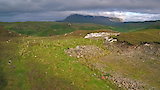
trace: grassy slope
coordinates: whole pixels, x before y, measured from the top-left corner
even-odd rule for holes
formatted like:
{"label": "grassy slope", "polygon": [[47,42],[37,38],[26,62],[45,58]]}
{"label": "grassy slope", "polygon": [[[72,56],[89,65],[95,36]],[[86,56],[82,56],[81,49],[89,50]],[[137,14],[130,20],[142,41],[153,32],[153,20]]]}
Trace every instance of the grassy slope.
{"label": "grassy slope", "polygon": [[130,32],[144,29],[160,29],[160,21],[147,21],[145,22],[129,22],[121,23],[113,25],[111,26],[115,27],[112,29],[120,32]]}
{"label": "grassy slope", "polygon": [[68,25],[68,23],[64,23],[52,22],[14,22],[12,23],[0,23],[0,25],[3,25],[5,29],[14,31],[22,34],[36,36],[45,36],[58,35],[72,32],[76,30],[94,30],[105,29],[109,29],[112,27],[100,25],[90,24],[74,24]]}
{"label": "grassy slope", "polygon": [[[0,53],[1,67],[0,66],[1,71],[0,74],[2,83],[0,88],[6,87],[6,89],[14,89],[18,90],[27,89],[25,90],[32,89],[49,89],[53,88],[60,89],[94,89],[98,90],[109,88],[115,89],[116,87],[107,81],[106,82],[96,77],[92,77],[91,75],[97,72],[91,70],[82,64],[74,58],[67,56],[64,52],[65,49],[77,46],[78,45],[86,45],[90,44],[100,46],[102,45],[102,41],[87,40],[85,39],[72,37],[64,38],[60,37],[47,37],[49,38],[37,37],[19,38],[11,40],[12,41],[8,43],[1,40],[0,47],[3,52]],[[56,34],[62,34],[67,33],[72,31],[72,28],[74,28],[73,31],[78,29],[83,30],[89,30],[105,29],[109,27],[103,26],[94,26],[93,24],[85,25],[75,24],[70,27],[65,23],[43,22],[25,22],[23,23],[2,23],[6,28],[17,32],[29,35],[42,36],[47,36],[51,34],[49,33]],[[153,30],[149,29],[151,30],[146,30],[135,32],[123,33],[117,37],[120,41],[125,41],[131,44],[139,44],[142,42],[159,42],[159,30]],[[127,73],[134,72],[131,70],[135,70],[138,68],[129,68],[131,66],[126,66],[129,64],[118,63],[115,66],[115,62],[111,62],[110,69],[120,70],[120,69],[124,70],[124,68],[128,68],[128,70],[124,71],[124,73],[129,72]],[[138,74],[131,74],[134,75],[139,75],[134,77],[138,77],[142,74],[137,71]],[[12,64],[8,65],[8,60],[12,60]],[[76,32],[72,34],[78,34]],[[9,37],[12,38],[14,37]]]}
{"label": "grassy slope", "polygon": [[[124,77],[128,77],[134,80],[138,80],[144,82],[146,84],[148,84],[148,87],[152,87],[153,86],[157,88],[158,89],[160,88],[159,81],[160,79],[159,74],[160,76],[159,68],[160,70],[159,64],[160,66],[160,62],[157,60],[151,59],[153,60],[148,59],[144,60],[140,60],[135,58],[126,58],[125,56],[113,55],[115,54],[108,56],[107,56],[102,59],[106,62],[104,62],[108,67],[108,71],[110,71],[114,73],[116,72],[119,75],[123,75]],[[146,90],[148,90],[147,88]]]}
{"label": "grassy slope", "polygon": [[[99,74],[98,73],[98,72],[93,71],[86,66],[82,63],[78,61],[74,58],[72,58],[65,54],[64,50],[68,48],[74,47],[78,45],[95,45],[100,46],[102,45],[102,41],[97,41],[74,37],[69,37],[67,38],[62,36],[54,37],[19,37],[19,34],[17,34],[13,32],[5,30],[1,26],[0,36],[1,34],[0,41],[0,47],[3,52],[0,53],[0,70],[1,70],[0,74],[1,78],[0,77],[1,82],[0,89],[4,89],[9,90],[7,89],[16,90],[26,90],[30,89],[37,90],[45,89],[49,90],[53,88],[56,89],[68,89],[66,90],[75,89],[88,89],[97,90],[110,89],[115,89],[116,87],[108,81],[104,81],[100,79],[101,74],[99,77],[91,76],[95,73]],[[11,64],[7,63],[11,60]],[[82,27],[87,29],[89,28],[87,27]]]}
{"label": "grassy slope", "polygon": [[6,30],[1,26],[0,27],[0,41],[3,41],[11,39],[9,38],[19,37],[20,35],[15,32],[13,32]]}
{"label": "grassy slope", "polygon": [[121,32],[130,32],[139,30],[144,29],[145,29],[149,26],[147,25],[146,25],[139,23],[123,23],[125,24],[113,25],[113,28],[114,26],[113,30]]}
{"label": "grassy slope", "polygon": [[[11,41],[9,42],[5,41],[1,41],[0,43],[1,47],[0,48],[4,51],[0,53],[1,67],[0,69],[4,69],[0,72],[2,83],[0,87],[1,89],[3,88],[7,90],[31,90],[29,89],[38,90],[45,90],[43,89],[49,90],[53,88],[59,90],[59,89],[63,90],[65,89],[69,90],[71,89],[75,90],[76,89],[97,90],[115,89],[116,87],[112,84],[107,81],[104,81],[97,77],[91,75],[97,72],[92,71],[87,67],[83,65],[74,58],[72,58],[65,54],[64,50],[68,48],[74,47],[78,45],[91,45],[89,44],[101,46],[102,42],[102,41],[89,40],[81,38],[73,38],[71,37],[59,39],[62,37],[52,37],[48,38],[38,37],[20,37],[18,38],[10,39]],[[10,59],[12,62],[11,64],[7,64]]]}
{"label": "grassy slope", "polygon": [[128,42],[130,44],[139,44],[148,42],[149,43],[160,43],[160,30],[158,29],[148,29],[144,30],[136,31],[134,32],[122,33],[118,36],[116,38],[120,41],[124,42]]}
{"label": "grassy slope", "polygon": [[71,26],[67,24],[69,23],[57,22],[7,22],[0,22],[0,25],[2,25],[6,28],[4,29],[10,30],[23,34],[37,36],[45,36],[58,35],[72,32],[76,30],[89,30],[110,29],[121,32],[130,32],[145,29],[160,29],[159,24],[160,26],[160,21],[156,21],[154,22],[132,22],[122,23],[118,23],[114,25],[109,26],[103,25],[94,24],[80,23],[79,24],[77,23],[71,24]]}

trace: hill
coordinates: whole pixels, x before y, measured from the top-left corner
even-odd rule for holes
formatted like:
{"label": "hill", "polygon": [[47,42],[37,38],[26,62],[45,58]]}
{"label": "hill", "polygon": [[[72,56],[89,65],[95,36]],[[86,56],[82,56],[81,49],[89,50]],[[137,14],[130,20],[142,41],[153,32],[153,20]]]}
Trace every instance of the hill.
{"label": "hill", "polygon": [[[95,40],[84,39],[84,38],[68,36],[68,37],[61,36],[45,37],[36,37],[31,36],[29,37],[10,38],[10,41],[0,41],[0,49],[4,52],[0,52],[0,85],[0,89],[11,90],[52,90],[50,89],[59,90],[80,90],[78,89],[95,90],[118,89],[118,87],[109,81],[107,80],[103,80],[99,77],[101,77],[101,73],[97,71],[94,71],[91,69],[86,65],[80,61],[79,61],[75,58],[68,56],[65,52],[68,48],[72,48],[77,46],[80,45],[93,45],[98,47],[101,48],[102,41],[100,40],[95,41]],[[107,52],[107,49],[103,51]]]}
{"label": "hill", "polygon": [[107,25],[105,24],[110,25],[117,23],[124,21],[123,20],[119,18],[108,17],[100,16],[96,16],[86,15],[74,14],[67,17],[67,18],[59,22],[65,22],[80,23],[91,23],[98,24]]}
{"label": "hill", "polygon": [[112,28],[117,31],[123,32],[127,32],[136,31],[144,29],[160,29],[160,21],[158,20],[154,21],[150,21],[138,22],[127,22],[119,23],[114,25],[110,25],[115,28]]}
{"label": "hill", "polygon": [[[3,90],[50,90],[52,89],[59,90],[109,90],[114,89],[112,90],[140,89],[144,90],[153,89],[158,90],[160,87],[159,83],[160,77],[160,69],[159,65],[160,55],[160,39],[159,35],[160,31],[159,29],[150,29],[153,28],[158,27],[158,25],[154,26],[147,23],[155,23],[153,22],[145,22],[148,26],[143,26],[144,24],[142,22],[142,26],[148,29],[142,29],[137,31],[127,32],[121,32],[116,36],[108,36],[119,40],[115,42],[110,42],[103,38],[84,38],[85,35],[91,33],[114,33],[116,32],[109,29],[116,29],[110,26],[93,24],[83,24],[51,22],[9,22],[9,23],[3,21],[0,25],[0,51],[0,89]],[[133,22],[128,24],[138,24]]]}
{"label": "hill", "polygon": [[137,45],[148,43],[160,43],[160,29],[146,29],[137,31],[134,32],[122,33],[118,36],[116,36],[117,39],[122,42],[127,42],[128,44]]}
{"label": "hill", "polygon": [[6,22],[1,22],[0,25],[4,27],[4,29],[13,31],[19,33],[27,35],[38,36],[48,36],[59,35],[72,32],[78,30],[107,30],[112,28],[113,27],[101,25],[91,24],[77,24],[71,23],[73,24],[68,23],[52,22],[12,22],[4,23]]}
{"label": "hill", "polygon": [[106,17],[102,16],[96,16],[86,15],[74,14],[67,17],[67,18],[61,21],[57,21],[59,22],[63,22],[76,23],[91,23],[105,25],[113,27],[112,30],[118,31],[121,32],[128,32],[135,31],[143,29],[159,29],[160,27],[160,21],[158,20],[154,21],[150,21],[134,22],[123,22],[123,20],[119,18]]}

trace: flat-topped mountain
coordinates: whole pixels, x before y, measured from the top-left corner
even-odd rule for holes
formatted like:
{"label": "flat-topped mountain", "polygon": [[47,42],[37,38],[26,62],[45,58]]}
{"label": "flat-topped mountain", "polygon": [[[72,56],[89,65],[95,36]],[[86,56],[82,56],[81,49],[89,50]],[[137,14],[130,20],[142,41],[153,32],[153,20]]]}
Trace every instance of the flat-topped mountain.
{"label": "flat-topped mountain", "polygon": [[123,21],[123,20],[119,18],[111,17],[97,16],[86,15],[74,14],[67,17],[67,18],[59,22],[65,22],[80,23],[88,23],[103,24],[110,24],[119,23]]}

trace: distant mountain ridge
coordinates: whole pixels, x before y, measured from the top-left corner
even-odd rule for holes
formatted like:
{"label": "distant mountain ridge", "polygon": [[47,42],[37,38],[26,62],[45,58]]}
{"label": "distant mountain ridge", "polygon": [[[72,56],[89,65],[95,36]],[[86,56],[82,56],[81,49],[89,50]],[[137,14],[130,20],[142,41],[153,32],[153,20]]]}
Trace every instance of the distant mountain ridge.
{"label": "distant mountain ridge", "polygon": [[133,31],[145,29],[160,29],[160,20],[144,21],[136,21],[124,22],[122,19],[114,17],[109,17],[99,16],[83,15],[77,14],[73,14],[69,16],[63,20],[59,21],[56,22],[61,22],[76,23],[91,23],[96,24],[105,25],[113,27],[112,29],[117,31],[124,32]]}
{"label": "distant mountain ridge", "polygon": [[98,16],[84,15],[77,14],[73,14],[69,16],[68,17],[61,21],[58,22],[65,22],[80,23],[91,23],[100,24],[104,24],[104,25],[108,24],[111,25],[109,24],[119,23],[123,22],[123,20],[119,18],[114,17],[110,17]]}

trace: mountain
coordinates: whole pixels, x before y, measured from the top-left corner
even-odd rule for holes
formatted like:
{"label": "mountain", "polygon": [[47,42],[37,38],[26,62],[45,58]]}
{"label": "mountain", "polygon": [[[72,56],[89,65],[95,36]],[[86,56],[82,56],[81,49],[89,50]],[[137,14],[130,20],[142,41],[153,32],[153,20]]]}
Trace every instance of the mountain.
{"label": "mountain", "polygon": [[65,22],[80,23],[89,23],[100,24],[107,25],[105,24],[111,25],[117,23],[123,22],[123,20],[119,18],[110,17],[98,16],[84,15],[76,14],[74,14],[67,17],[67,18],[59,22]]}
{"label": "mountain", "polygon": [[124,22],[122,19],[114,17],[109,17],[99,16],[83,15],[78,14],[74,14],[67,17],[67,18],[61,21],[57,21],[59,22],[63,22],[78,23],[91,23],[105,25],[113,27],[112,30],[118,31],[120,32],[124,32],[135,31],[145,29],[160,29],[160,20],[150,21],[145,21],[129,22]]}

